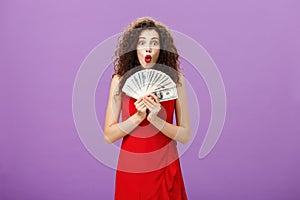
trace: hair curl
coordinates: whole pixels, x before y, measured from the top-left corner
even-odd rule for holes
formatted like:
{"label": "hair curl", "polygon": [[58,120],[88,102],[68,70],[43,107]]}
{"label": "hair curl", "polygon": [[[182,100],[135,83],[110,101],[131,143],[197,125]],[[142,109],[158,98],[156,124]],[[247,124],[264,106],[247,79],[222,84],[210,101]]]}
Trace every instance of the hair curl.
{"label": "hair curl", "polygon": [[119,39],[118,45],[115,52],[115,58],[113,59],[114,71],[113,76],[117,75],[122,77],[119,87],[119,91],[123,86],[127,78],[134,73],[138,71],[143,69],[140,64],[137,55],[136,47],[140,33],[144,30],[155,30],[159,34],[160,44],[160,53],[157,62],[153,68],[164,72],[170,76],[176,84],[179,84],[179,73],[180,69],[178,57],[179,58],[177,49],[175,46],[173,38],[170,33],[167,27],[163,24],[149,17],[141,17],[143,18],[138,18],[132,22],[130,24],[123,32]]}

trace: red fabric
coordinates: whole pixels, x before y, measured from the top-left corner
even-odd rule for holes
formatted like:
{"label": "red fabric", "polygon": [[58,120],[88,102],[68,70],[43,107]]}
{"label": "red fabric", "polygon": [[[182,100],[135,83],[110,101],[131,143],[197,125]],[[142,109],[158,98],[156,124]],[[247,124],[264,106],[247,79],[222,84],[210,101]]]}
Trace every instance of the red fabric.
{"label": "red fabric", "polygon": [[[137,128],[128,135],[123,138],[118,164],[118,168],[116,172],[115,193],[115,200],[185,200],[187,199],[176,145],[176,141],[169,138],[158,130],[145,119]],[[172,124],[175,105],[175,100],[161,102],[162,110],[157,114],[163,119]],[[134,104],[136,100],[125,95],[122,96],[122,120],[125,120],[136,112]]]}

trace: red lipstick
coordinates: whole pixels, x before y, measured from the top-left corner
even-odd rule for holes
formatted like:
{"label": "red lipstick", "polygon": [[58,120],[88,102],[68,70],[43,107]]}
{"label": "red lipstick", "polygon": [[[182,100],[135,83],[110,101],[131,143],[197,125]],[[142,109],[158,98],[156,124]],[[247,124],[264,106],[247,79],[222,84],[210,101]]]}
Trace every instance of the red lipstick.
{"label": "red lipstick", "polygon": [[150,62],[151,62],[152,57],[150,56],[152,55],[146,55],[145,58],[145,62],[149,63]]}

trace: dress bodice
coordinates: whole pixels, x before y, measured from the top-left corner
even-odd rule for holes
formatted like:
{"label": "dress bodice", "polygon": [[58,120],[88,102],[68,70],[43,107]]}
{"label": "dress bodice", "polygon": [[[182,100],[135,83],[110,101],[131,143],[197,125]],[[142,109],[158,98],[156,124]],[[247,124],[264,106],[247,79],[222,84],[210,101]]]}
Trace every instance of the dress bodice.
{"label": "dress bodice", "polygon": [[[143,122],[141,122],[137,128],[133,130],[130,134],[124,137],[123,141],[122,148],[128,151],[140,153],[148,152],[156,150],[161,148],[167,144],[171,139],[166,136],[157,129],[145,118]],[[160,102],[161,106],[161,109],[158,114],[159,117],[169,123],[173,123],[173,118],[175,107],[175,100],[169,100],[167,101]],[[130,116],[134,115],[137,111],[134,104],[137,100],[124,94],[122,96],[122,121],[127,120]],[[140,144],[138,146],[135,144]]]}

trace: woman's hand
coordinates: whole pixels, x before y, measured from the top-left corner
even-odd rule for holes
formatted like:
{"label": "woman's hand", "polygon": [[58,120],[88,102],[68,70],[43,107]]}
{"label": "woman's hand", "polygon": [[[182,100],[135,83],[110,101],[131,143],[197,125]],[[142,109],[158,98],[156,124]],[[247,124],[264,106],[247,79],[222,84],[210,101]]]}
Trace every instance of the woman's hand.
{"label": "woman's hand", "polygon": [[157,115],[161,109],[161,104],[160,104],[158,99],[154,94],[151,94],[144,96],[143,101],[146,107],[150,112],[147,117],[147,119],[149,122],[156,117],[157,117]]}
{"label": "woman's hand", "polygon": [[143,97],[140,97],[134,104],[137,111],[137,114],[140,119],[143,120],[146,118],[147,114],[147,108],[143,100]]}

